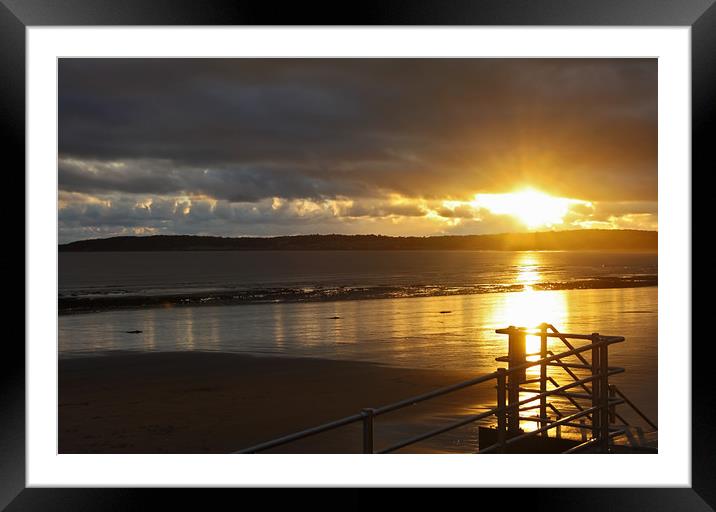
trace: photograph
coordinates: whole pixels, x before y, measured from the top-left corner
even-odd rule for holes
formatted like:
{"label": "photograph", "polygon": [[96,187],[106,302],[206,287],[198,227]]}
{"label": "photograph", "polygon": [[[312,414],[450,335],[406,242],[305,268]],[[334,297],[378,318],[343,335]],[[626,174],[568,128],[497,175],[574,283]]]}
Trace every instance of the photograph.
{"label": "photograph", "polygon": [[658,454],[658,320],[659,58],[372,58],[98,58],[57,58],[57,446],[59,454],[434,454]]}

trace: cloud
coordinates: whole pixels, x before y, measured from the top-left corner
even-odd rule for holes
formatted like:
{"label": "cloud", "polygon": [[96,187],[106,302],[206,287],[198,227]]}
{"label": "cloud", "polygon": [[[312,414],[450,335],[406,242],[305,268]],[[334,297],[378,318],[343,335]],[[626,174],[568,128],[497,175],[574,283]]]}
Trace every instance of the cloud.
{"label": "cloud", "polygon": [[94,193],[124,192],[128,193],[205,195],[234,202],[257,201],[276,196],[288,198],[313,198],[336,197],[346,194],[364,196],[371,190],[366,185],[339,178],[331,180],[329,175],[319,176],[268,166],[263,167],[205,168],[176,165],[168,160],[132,160],[120,161],[82,160],[71,158],[60,158],[58,168],[60,190],[66,191]]}
{"label": "cloud", "polygon": [[[362,201],[359,206],[351,199],[323,200],[270,198],[255,202],[233,202],[198,196],[157,196],[121,193],[98,195],[74,192],[60,192],[58,217],[61,243],[78,239],[133,234],[188,234],[230,236],[269,236],[273,235],[329,233],[408,235],[417,236],[453,234],[476,234],[526,231],[526,226],[510,215],[502,215],[464,205],[447,208],[436,202],[411,203],[402,198]],[[629,213],[625,205],[598,204],[580,212],[581,205],[574,205],[562,224],[554,227],[560,229],[597,228],[656,229],[656,213]],[[635,211],[652,209],[646,206]]]}
{"label": "cloud", "polygon": [[[417,219],[432,211],[463,226],[480,223],[472,209],[437,210],[427,206],[446,200],[468,201],[477,193],[503,193],[527,184],[554,195],[604,203],[639,204],[656,202],[657,190],[657,65],[655,59],[61,59],[59,66],[59,185],[61,192],[112,197],[121,202],[121,196],[151,195],[157,205],[176,197],[204,197],[222,205],[205,214],[228,221],[230,204],[269,204],[275,197],[291,202],[353,201],[340,207],[346,221],[390,218],[393,227],[396,216]],[[83,207],[85,226],[97,226],[99,206]],[[280,226],[283,211],[265,211]],[[408,199],[400,205],[390,199],[396,196]],[[638,212],[611,212],[617,216]],[[593,222],[608,220],[606,214]],[[229,225],[220,229],[235,232]]]}

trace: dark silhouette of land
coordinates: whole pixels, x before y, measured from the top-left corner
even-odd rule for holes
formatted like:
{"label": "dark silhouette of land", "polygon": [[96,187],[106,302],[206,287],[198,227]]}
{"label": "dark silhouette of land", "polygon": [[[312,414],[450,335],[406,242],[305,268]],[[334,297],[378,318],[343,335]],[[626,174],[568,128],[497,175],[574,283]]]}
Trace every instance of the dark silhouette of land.
{"label": "dark silhouette of land", "polygon": [[412,237],[400,237],[377,235],[305,235],[270,237],[225,237],[182,235],[128,236],[78,241],[59,245],[59,252],[146,251],[221,251],[244,250],[495,250],[502,251],[525,250],[596,250],[657,251],[657,231],[621,230],[572,230],[525,233],[514,233],[482,235]]}

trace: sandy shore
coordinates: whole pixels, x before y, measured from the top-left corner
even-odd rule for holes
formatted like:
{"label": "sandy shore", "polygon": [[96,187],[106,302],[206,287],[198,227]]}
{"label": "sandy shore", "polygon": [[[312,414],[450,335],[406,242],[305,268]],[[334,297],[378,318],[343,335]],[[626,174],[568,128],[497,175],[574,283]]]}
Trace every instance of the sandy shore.
{"label": "sandy shore", "polygon": [[[399,369],[368,363],[302,358],[268,357],[200,352],[126,354],[59,360],[59,453],[228,453],[280,436],[359,412],[362,407],[375,407],[470,378],[475,375],[455,371]],[[396,427],[427,416],[431,420],[474,411],[464,406],[466,395],[474,405],[490,400],[494,393],[489,387],[482,386],[458,393],[428,406],[415,406],[383,418],[376,425],[376,446],[415,433]],[[360,432],[356,425],[282,449],[299,452],[354,452],[360,450]]]}

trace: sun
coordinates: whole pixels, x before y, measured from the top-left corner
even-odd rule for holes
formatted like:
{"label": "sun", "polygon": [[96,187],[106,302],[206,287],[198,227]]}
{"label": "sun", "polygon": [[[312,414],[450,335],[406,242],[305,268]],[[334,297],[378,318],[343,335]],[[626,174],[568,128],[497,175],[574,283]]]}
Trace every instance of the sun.
{"label": "sun", "polygon": [[486,209],[495,214],[513,216],[529,228],[548,227],[563,223],[571,205],[576,204],[590,204],[584,201],[560,197],[555,197],[531,188],[527,188],[516,192],[503,194],[476,194],[470,204],[474,209]]}

